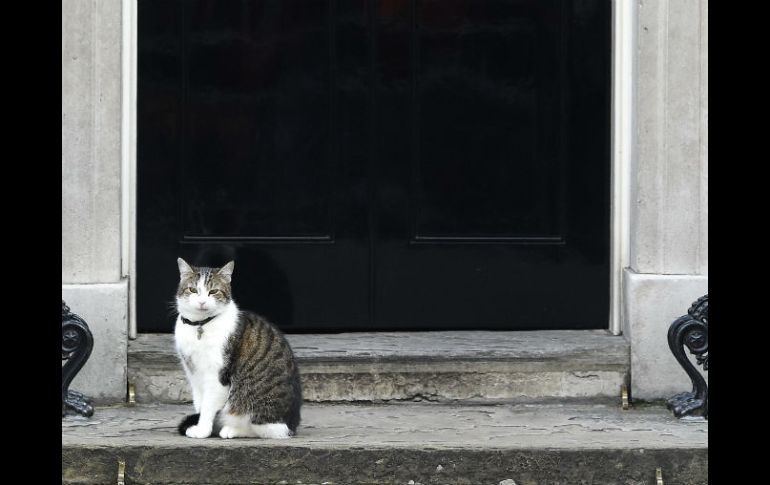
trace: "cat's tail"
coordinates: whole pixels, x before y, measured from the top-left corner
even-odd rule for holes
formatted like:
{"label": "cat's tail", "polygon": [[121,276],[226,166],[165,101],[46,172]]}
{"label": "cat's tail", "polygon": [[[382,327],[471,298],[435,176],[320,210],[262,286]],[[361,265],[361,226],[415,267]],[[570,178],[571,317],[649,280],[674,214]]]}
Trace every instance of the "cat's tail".
{"label": "cat's tail", "polygon": [[181,435],[186,435],[186,430],[190,427],[198,424],[199,419],[200,415],[198,412],[197,414],[189,415],[184,418],[178,426],[178,430]]}
{"label": "cat's tail", "polygon": [[292,387],[294,395],[290,405],[289,412],[285,419],[287,426],[290,430],[292,436],[295,436],[301,419],[300,412],[301,406],[303,401],[301,384],[300,380],[299,373],[295,372],[292,378]]}

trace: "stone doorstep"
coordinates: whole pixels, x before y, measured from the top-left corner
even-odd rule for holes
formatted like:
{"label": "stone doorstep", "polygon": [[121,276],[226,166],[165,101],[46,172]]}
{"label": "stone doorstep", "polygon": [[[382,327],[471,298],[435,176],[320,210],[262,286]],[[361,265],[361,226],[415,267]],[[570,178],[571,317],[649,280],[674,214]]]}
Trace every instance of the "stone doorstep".
{"label": "stone doorstep", "polygon": [[666,484],[699,485],[708,484],[708,422],[676,420],[663,406],[641,406],[624,412],[616,406],[597,404],[507,405],[469,406],[429,403],[393,403],[385,405],[342,404],[306,404],[303,409],[303,420],[297,436],[288,440],[222,439],[216,437],[200,440],[178,436],[175,428],[181,417],[193,411],[189,405],[146,405],[97,408],[91,419],[71,415],[62,420],[62,484],[116,484],[118,460],[125,460],[126,484],[383,484],[449,484],[496,485],[500,483],[523,485],[653,485],[656,468],[661,468]]}
{"label": "stone doorstep", "polygon": [[[354,333],[287,336],[299,360],[305,399],[310,402],[393,401],[515,400],[524,402],[566,398],[601,399],[619,399],[621,385],[628,382],[630,363],[629,343],[622,337],[595,330],[495,332],[487,331]],[[173,336],[169,334],[140,334],[137,339],[129,342],[128,381],[134,385],[138,402],[189,402],[191,398],[183,372],[174,351]]]}

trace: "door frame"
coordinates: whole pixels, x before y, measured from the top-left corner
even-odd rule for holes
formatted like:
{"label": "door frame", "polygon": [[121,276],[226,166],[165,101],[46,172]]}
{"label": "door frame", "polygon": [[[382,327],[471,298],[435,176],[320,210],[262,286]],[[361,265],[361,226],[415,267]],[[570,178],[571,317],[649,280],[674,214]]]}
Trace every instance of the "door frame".
{"label": "door frame", "polygon": [[[631,180],[633,163],[636,159],[636,120],[634,103],[636,84],[636,12],[635,3],[627,0],[610,0],[612,5],[611,48],[612,52],[611,71],[611,132],[610,273],[610,308],[607,328],[613,335],[621,335],[623,318],[623,271],[630,263],[631,195]],[[136,145],[137,61],[137,0],[122,0],[122,34],[121,57],[122,64],[121,149],[121,274],[129,280],[128,336],[131,340],[137,337],[136,309],[136,228],[137,174]]]}

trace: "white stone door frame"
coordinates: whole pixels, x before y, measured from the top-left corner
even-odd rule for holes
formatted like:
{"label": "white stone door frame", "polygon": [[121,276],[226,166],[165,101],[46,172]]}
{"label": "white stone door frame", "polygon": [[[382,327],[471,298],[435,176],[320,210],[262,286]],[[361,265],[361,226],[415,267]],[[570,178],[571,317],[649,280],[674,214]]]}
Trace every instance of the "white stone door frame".
{"label": "white stone door frame", "polygon": [[609,330],[616,335],[620,335],[624,320],[623,283],[623,272],[630,264],[631,202],[632,192],[631,188],[632,168],[636,158],[636,113],[634,105],[637,73],[636,62],[637,23],[636,18],[636,2],[632,0],[612,0],[612,43],[611,160],[611,212],[610,277],[610,313]]}
{"label": "white stone door frame", "polygon": [[[636,33],[636,3],[630,0],[612,0],[612,8],[611,181],[610,310],[610,317],[606,327],[614,334],[620,335],[623,318],[623,269],[629,266],[630,226],[631,169],[635,155],[635,113],[634,109]],[[137,336],[135,287],[136,263],[136,129],[137,63],[137,0],[122,0],[122,73],[121,178],[121,274],[129,279],[129,337],[133,339]]]}
{"label": "white stone door frame", "polygon": [[128,277],[129,288],[128,331],[129,338],[135,339],[137,335],[136,308],[136,213],[137,190],[136,129],[137,71],[137,0],[122,0],[122,82],[121,163],[121,269],[123,277]]}

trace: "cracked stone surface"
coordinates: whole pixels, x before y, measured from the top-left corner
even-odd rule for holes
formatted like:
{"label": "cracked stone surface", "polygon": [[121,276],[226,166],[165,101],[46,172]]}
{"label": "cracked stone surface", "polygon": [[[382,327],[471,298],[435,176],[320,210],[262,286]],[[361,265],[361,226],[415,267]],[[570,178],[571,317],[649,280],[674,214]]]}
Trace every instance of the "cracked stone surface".
{"label": "cracked stone surface", "polygon": [[[352,360],[373,362],[415,360],[422,362],[429,360],[450,360],[531,359],[547,357],[551,359],[582,358],[592,363],[603,364],[616,364],[618,360],[628,359],[628,345],[623,337],[615,336],[603,330],[554,330],[525,332],[473,331],[415,332],[371,332],[328,334],[290,334],[286,336],[300,362],[310,362]],[[160,358],[167,356],[173,357],[173,334],[140,334],[130,344],[132,352],[151,353]]]}
{"label": "cracked stone surface", "polygon": [[[305,405],[302,410],[302,423],[297,437],[280,444],[288,446],[305,446],[329,448],[363,445],[370,447],[400,447],[429,446],[437,448],[581,448],[666,448],[707,446],[707,421],[679,421],[661,406],[625,411],[606,405],[520,405],[458,406],[426,403],[387,405]],[[149,441],[158,446],[273,446],[276,441],[262,440],[183,439],[174,432],[182,417],[193,412],[192,406],[174,405],[142,405],[135,407],[98,408],[92,419],[69,416],[62,421],[62,444],[98,442],[102,444],[143,444]]]}
{"label": "cracked stone surface", "polygon": [[[461,400],[514,399],[524,402],[552,398],[617,398],[621,384],[627,380],[630,359],[628,343],[621,337],[613,336],[606,331],[458,332],[409,332],[314,335],[287,335],[300,364],[305,399],[314,402],[414,400],[448,401]],[[172,335],[141,334],[129,344],[128,380],[135,384],[138,402],[184,402],[192,399],[175,353]]]}
{"label": "cracked stone surface", "polygon": [[407,483],[438,484],[442,483],[495,484],[512,479],[519,485],[550,484],[653,484],[655,467],[662,467],[670,483],[706,484],[708,430],[707,421],[680,421],[662,407],[645,407],[624,411],[608,405],[510,405],[466,406],[426,403],[381,405],[305,405],[299,435],[289,440],[224,439],[216,438],[197,440],[177,435],[175,428],[181,417],[192,412],[191,406],[173,405],[98,408],[91,419],[72,416],[62,420],[63,483],[114,483],[115,461],[122,456],[127,462],[128,483],[278,483],[283,479],[291,483]]}

